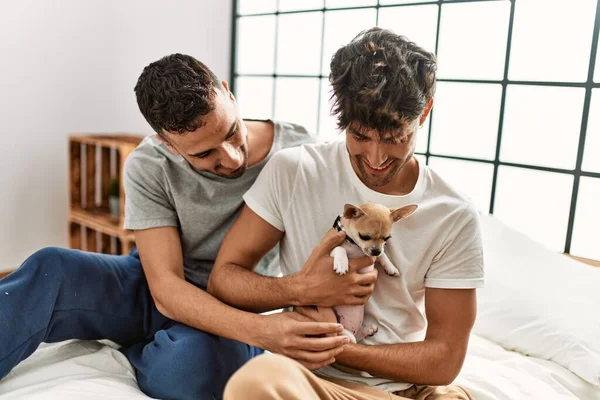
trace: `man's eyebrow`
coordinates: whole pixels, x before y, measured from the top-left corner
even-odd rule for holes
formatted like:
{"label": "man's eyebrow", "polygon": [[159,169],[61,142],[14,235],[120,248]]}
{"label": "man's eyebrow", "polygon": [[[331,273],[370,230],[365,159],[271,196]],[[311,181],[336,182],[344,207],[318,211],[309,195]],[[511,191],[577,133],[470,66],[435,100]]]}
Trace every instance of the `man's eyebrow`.
{"label": "man's eyebrow", "polygon": [[365,138],[369,138],[369,136],[352,127],[349,126],[347,129],[351,133],[356,136],[364,137]]}
{"label": "man's eyebrow", "polygon": [[[224,138],[224,140],[228,137],[233,134],[237,127],[239,121],[237,118],[231,125],[228,132],[227,133]],[[207,150],[200,152],[199,152],[192,154],[187,154],[191,157],[197,157],[213,150],[214,149],[207,149]]]}

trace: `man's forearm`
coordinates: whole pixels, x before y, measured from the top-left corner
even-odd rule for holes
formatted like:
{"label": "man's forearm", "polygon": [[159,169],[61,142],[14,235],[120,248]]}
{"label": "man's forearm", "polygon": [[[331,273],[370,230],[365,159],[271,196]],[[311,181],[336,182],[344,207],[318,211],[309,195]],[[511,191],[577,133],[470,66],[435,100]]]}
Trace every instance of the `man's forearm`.
{"label": "man's forearm", "polygon": [[[213,269],[208,286],[208,292],[225,303],[237,308],[254,312],[263,312],[283,308],[283,307],[300,305],[300,299],[302,295],[302,288],[295,275],[280,278],[262,276],[235,264],[228,263]],[[217,281],[226,282],[227,286],[226,290],[220,285],[213,284]]]}
{"label": "man's forearm", "polygon": [[223,337],[243,342],[255,346],[259,346],[260,333],[258,328],[263,317],[256,314],[238,310],[223,303],[207,293],[177,276],[161,279],[158,285],[150,288],[157,307],[160,312],[169,318],[197,329]]}
{"label": "man's forearm", "polygon": [[365,371],[374,376],[387,378],[400,382],[406,382],[425,385],[447,385],[451,383],[461,370],[464,359],[464,352],[451,349],[441,341],[427,341],[389,345],[380,345],[372,346],[356,344],[350,344],[346,345],[343,352],[336,357],[336,362],[346,367],[361,371]]}

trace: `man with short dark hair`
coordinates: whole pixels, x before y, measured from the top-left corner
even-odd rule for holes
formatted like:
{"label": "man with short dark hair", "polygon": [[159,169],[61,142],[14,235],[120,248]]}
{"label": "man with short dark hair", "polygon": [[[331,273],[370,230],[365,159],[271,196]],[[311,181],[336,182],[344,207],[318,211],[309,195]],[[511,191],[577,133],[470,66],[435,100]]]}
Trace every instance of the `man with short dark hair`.
{"label": "man with short dark hair", "polygon": [[[306,365],[322,363],[340,350],[345,341],[343,337],[315,337],[338,332],[340,324],[314,321],[296,312],[263,316],[230,307],[205,292],[206,285],[222,239],[242,208],[242,196],[250,187],[268,160],[279,150],[315,141],[304,128],[290,123],[242,120],[235,99],[226,82],[220,81],[209,68],[191,56],[172,54],[148,65],[139,77],[135,90],[140,111],[157,134],[146,138],[127,158],[124,171],[126,199],[125,228],[134,230],[137,250],[127,256],[115,256],[57,248],[45,248],[30,256],[19,269],[0,281],[0,293],[8,293],[0,300],[0,378],[6,376],[14,366],[34,352],[40,343],[76,339],[108,339],[118,343],[136,370],[139,387],[150,396],[163,399],[220,399],[225,385],[230,376],[249,359],[267,350],[286,353],[293,350]],[[278,263],[277,253],[271,252],[261,257],[262,271],[276,271]],[[370,275],[357,282],[348,282],[349,289],[374,281],[377,275]],[[307,277],[299,276],[304,283],[314,283],[318,276]],[[368,265],[370,259],[356,260],[355,268]],[[371,290],[363,290],[365,302]],[[332,248],[341,241],[333,241],[327,245]]]}

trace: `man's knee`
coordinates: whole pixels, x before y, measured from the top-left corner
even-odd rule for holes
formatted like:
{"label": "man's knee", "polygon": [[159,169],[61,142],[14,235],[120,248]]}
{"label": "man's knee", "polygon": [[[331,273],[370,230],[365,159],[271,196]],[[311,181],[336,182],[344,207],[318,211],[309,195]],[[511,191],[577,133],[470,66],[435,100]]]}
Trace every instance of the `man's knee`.
{"label": "man's knee", "polygon": [[[222,338],[178,324],[174,327],[157,333],[154,341],[145,347],[142,357],[142,362],[138,363],[131,359],[138,370],[138,382],[143,391],[152,396],[160,398],[221,398],[225,385],[231,376],[251,358],[255,355],[255,351],[246,344]],[[168,393],[164,392],[166,388],[170,388]]]}
{"label": "man's knee", "polygon": [[[206,381],[215,380],[227,379],[244,364],[254,356],[251,347],[246,344],[216,336],[208,333],[185,327],[185,333],[174,337],[170,337],[170,344],[173,350],[174,362],[186,365],[188,370],[194,375],[201,374],[206,377]],[[169,337],[173,332],[170,330],[163,332]]]}
{"label": "man's knee", "polygon": [[24,262],[19,269],[25,274],[31,275],[31,277],[43,274],[43,278],[47,280],[57,279],[59,280],[65,277],[62,268],[64,265],[64,254],[70,250],[57,247],[47,247],[36,251],[29,257]]}
{"label": "man's knee", "polygon": [[293,385],[298,384],[303,378],[302,368],[300,364],[284,356],[272,354],[264,354],[250,361],[233,375],[225,387],[223,400],[256,399],[279,399],[285,393],[293,388]]}

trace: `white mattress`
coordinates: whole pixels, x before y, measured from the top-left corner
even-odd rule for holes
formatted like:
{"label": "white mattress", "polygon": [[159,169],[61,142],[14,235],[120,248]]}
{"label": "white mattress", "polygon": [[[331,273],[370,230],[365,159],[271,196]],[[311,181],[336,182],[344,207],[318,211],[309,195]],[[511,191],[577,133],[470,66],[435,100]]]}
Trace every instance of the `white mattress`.
{"label": "white mattress", "polygon": [[[124,356],[113,347],[94,341],[69,341],[56,344],[42,344],[34,354],[15,368],[0,384],[0,400],[25,399],[149,399],[137,387],[133,370]],[[555,363],[525,356],[518,353],[507,351],[491,341],[472,335],[466,360],[463,369],[456,382],[468,389],[476,400],[521,400],[525,399],[564,400],[570,399],[600,400],[600,388],[594,387]]]}

